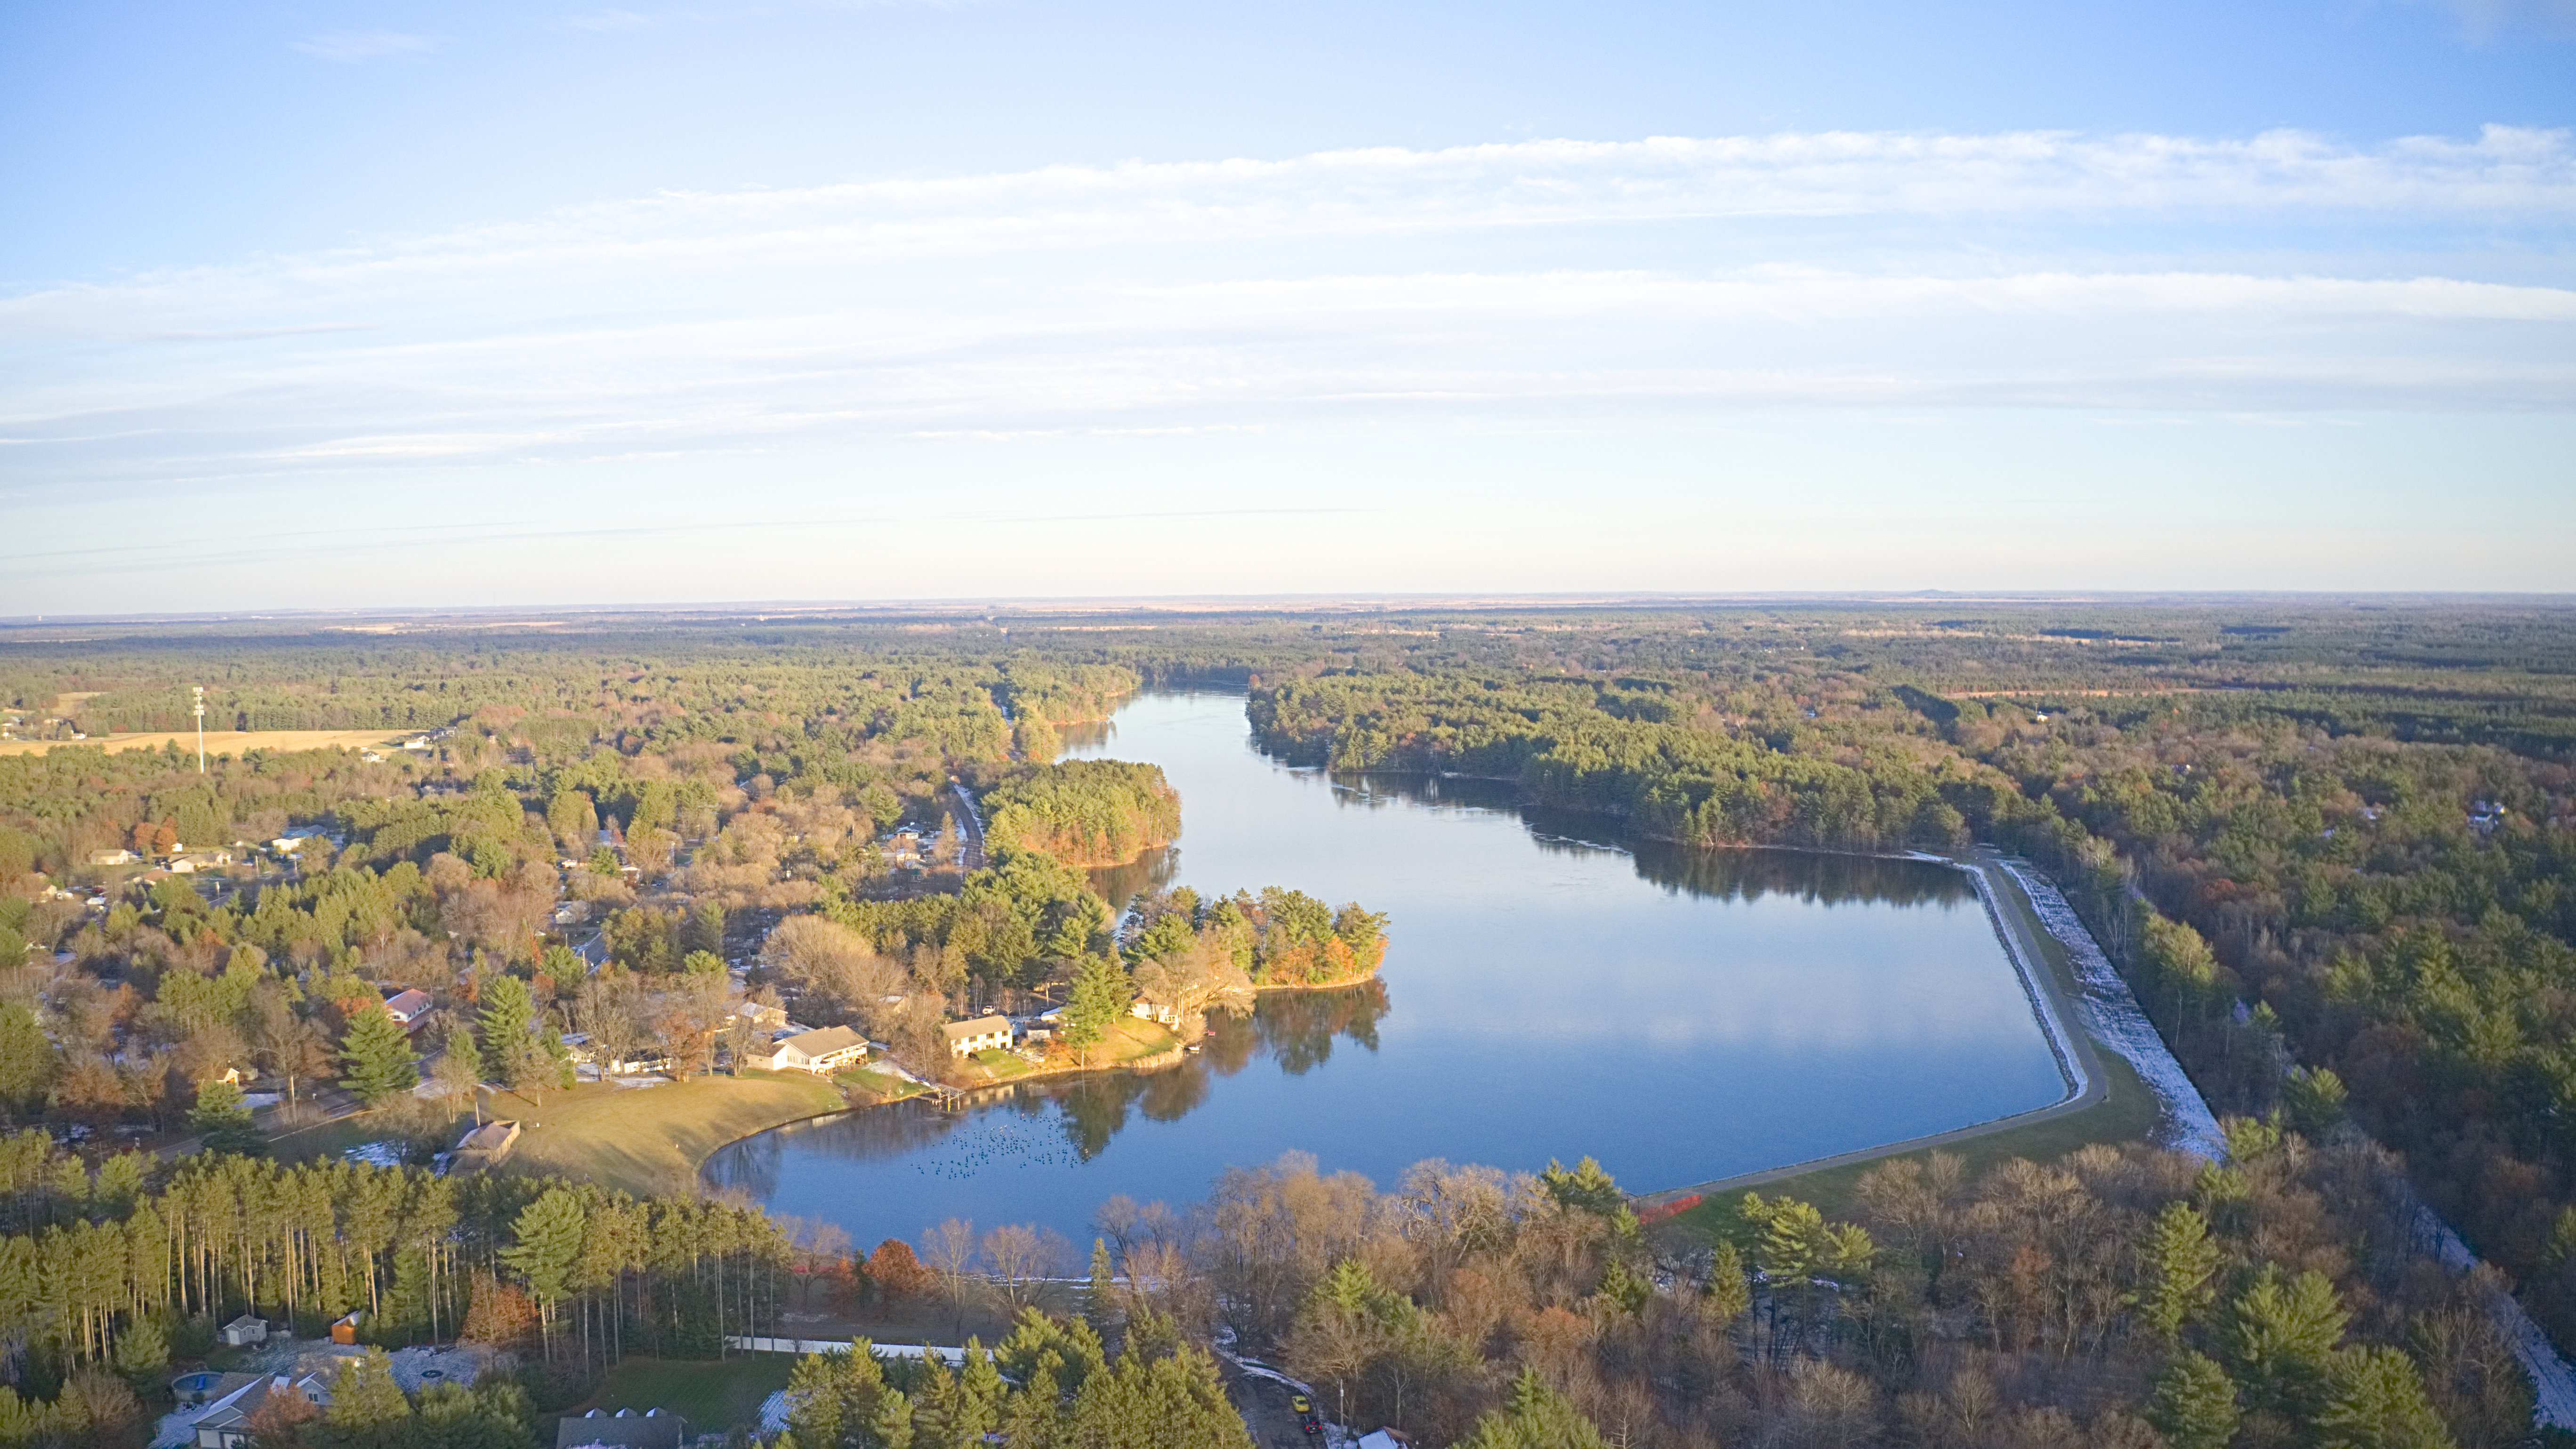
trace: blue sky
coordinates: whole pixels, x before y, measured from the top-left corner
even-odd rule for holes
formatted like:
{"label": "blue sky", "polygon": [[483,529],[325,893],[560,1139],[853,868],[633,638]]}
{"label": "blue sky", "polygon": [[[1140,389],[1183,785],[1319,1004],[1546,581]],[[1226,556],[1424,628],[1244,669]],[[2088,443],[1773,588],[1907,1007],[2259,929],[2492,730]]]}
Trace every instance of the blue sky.
{"label": "blue sky", "polygon": [[2565,590],[2576,586],[2576,3],[1127,6],[966,1],[954,4],[14,6],[0,23],[0,612],[1227,593],[2201,588]]}

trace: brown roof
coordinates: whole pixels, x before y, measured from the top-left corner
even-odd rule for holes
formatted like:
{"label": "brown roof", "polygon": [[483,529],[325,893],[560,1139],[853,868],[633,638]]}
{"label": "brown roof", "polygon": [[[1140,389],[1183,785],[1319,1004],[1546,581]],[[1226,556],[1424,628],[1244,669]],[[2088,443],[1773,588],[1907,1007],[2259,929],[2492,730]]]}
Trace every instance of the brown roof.
{"label": "brown roof", "polygon": [[943,1029],[946,1039],[953,1040],[963,1037],[980,1036],[998,1032],[1008,1036],[1010,1029],[1009,1018],[995,1014],[968,1020],[946,1024]]}
{"label": "brown roof", "polygon": [[865,1044],[864,1035],[847,1026],[836,1026],[807,1032],[775,1042],[775,1048],[792,1047],[809,1058],[816,1058]]}

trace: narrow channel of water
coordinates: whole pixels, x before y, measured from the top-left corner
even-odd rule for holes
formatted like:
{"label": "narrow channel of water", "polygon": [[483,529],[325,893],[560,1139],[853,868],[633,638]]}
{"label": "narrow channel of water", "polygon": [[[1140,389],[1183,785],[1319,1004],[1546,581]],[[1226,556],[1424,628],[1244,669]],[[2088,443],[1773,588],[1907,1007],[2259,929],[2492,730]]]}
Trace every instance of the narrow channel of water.
{"label": "narrow channel of water", "polygon": [[1703,851],[1617,843],[1612,823],[1522,813],[1493,785],[1412,777],[1334,778],[1279,766],[1253,748],[1239,695],[1170,692],[1137,698],[1070,752],[1159,763],[1183,796],[1184,834],[1175,848],[1100,877],[1119,896],[1148,881],[1178,881],[1208,892],[1277,884],[1391,913],[1391,949],[1381,982],[1351,992],[1265,998],[1250,1018],[1221,1021],[1205,1052],[1178,1069],[1031,1086],[958,1115],[910,1104],[778,1129],[719,1151],[705,1174],[780,1211],[841,1224],[862,1246],[949,1218],[1043,1224],[1087,1245],[1093,1210],[1112,1193],[1186,1208],[1226,1165],[1259,1165],[1295,1149],[1389,1187],[1412,1162],[1431,1157],[1527,1170],[1590,1153],[1639,1191],[1757,1170],[1992,1120],[2058,1100],[2063,1084],[2020,984],[1973,893],[1955,871],[1933,864],[1766,851]]}

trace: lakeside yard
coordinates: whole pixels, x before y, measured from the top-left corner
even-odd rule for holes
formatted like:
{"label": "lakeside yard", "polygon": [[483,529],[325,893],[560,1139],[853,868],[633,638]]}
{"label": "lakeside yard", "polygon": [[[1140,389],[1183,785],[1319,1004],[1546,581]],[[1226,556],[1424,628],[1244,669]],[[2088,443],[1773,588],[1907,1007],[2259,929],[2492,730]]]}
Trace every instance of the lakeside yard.
{"label": "lakeside yard", "polygon": [[568,1092],[547,1092],[532,1102],[513,1093],[496,1093],[487,1099],[485,1115],[517,1116],[525,1129],[518,1147],[500,1170],[525,1175],[559,1174],[643,1195],[690,1193],[704,1160],[723,1144],[782,1124],[846,1109],[847,1102],[831,1082],[802,1074],[749,1071],[738,1077],[712,1076],[644,1088],[589,1083]]}
{"label": "lakeside yard", "polygon": [[1162,1025],[1139,1017],[1125,1016],[1108,1028],[1104,1043],[1089,1066],[1075,1066],[1068,1052],[1060,1058],[1052,1052],[1042,1067],[1010,1050],[992,1049],[976,1053],[966,1064],[966,1080],[959,1084],[970,1087],[990,1085],[1031,1076],[1051,1076],[1112,1069],[1169,1052],[1183,1044],[1178,1035]]}
{"label": "lakeside yard", "polygon": [[[643,1196],[693,1193],[699,1168],[710,1154],[730,1141],[787,1123],[847,1109],[848,1101],[832,1082],[802,1074],[750,1071],[740,1077],[711,1076],[647,1087],[587,1082],[572,1090],[528,1095],[494,1090],[484,1099],[484,1119],[517,1119],[524,1129],[516,1148],[499,1171],[526,1175],[562,1175]],[[361,1113],[281,1135],[272,1142],[271,1154],[286,1162],[331,1157],[367,1143],[398,1138],[403,1134],[382,1113]],[[470,1114],[458,1114],[441,1129],[441,1141],[451,1143],[472,1124]]]}

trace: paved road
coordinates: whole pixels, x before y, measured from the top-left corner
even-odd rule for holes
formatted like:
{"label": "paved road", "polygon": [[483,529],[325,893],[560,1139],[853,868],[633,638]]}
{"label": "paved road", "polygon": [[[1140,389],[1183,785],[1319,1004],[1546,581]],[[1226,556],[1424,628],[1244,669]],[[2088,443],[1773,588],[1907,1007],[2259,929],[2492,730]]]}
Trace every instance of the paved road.
{"label": "paved road", "polygon": [[963,785],[952,780],[951,795],[956,807],[955,818],[964,835],[961,857],[961,868],[965,873],[983,869],[986,863],[983,824],[973,798]]}

